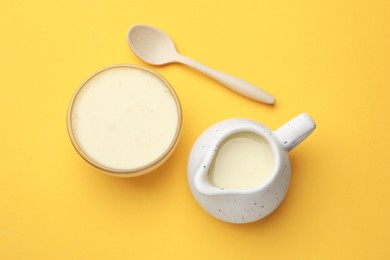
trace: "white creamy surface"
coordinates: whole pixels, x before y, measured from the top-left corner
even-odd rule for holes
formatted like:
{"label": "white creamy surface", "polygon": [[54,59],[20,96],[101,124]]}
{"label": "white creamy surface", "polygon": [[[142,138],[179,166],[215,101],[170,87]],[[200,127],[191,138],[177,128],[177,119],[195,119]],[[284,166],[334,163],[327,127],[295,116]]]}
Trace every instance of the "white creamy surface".
{"label": "white creamy surface", "polygon": [[271,175],[274,168],[274,156],[271,148],[268,142],[262,137],[254,133],[246,132],[242,132],[231,135],[221,143],[209,170],[209,180],[216,186],[222,188],[244,189],[256,187],[267,180]]}
{"label": "white creamy surface", "polygon": [[151,73],[140,69],[128,67],[120,67],[106,70],[96,75],[84,85],[78,94],[74,102],[72,112],[72,126],[75,139],[85,154],[101,165],[120,171],[130,170],[145,166],[159,158],[168,148],[175,137],[179,121],[178,109],[173,96],[162,80]]}

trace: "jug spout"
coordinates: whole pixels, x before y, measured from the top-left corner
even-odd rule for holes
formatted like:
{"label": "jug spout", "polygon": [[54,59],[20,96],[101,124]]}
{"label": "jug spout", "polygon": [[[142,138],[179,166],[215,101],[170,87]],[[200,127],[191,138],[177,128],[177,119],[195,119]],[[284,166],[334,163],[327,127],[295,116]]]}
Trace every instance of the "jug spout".
{"label": "jug spout", "polygon": [[219,195],[224,191],[220,189],[219,189],[210,183],[209,179],[208,178],[208,172],[209,168],[207,165],[203,164],[198,170],[195,175],[194,178],[194,185],[196,190],[200,193],[207,196],[215,195]]}
{"label": "jug spout", "polygon": [[220,195],[224,196],[231,195],[235,195],[248,194],[249,192],[253,192],[253,191],[258,188],[241,189],[229,188],[218,187],[213,184],[210,180],[208,175],[209,167],[210,166],[204,165],[195,173],[194,178],[194,187],[197,192],[203,195],[208,196],[213,196]]}
{"label": "jug spout", "polygon": [[275,135],[277,136],[285,150],[290,151],[304,140],[308,136],[313,132],[316,127],[314,120],[306,113],[302,113],[274,131]]}

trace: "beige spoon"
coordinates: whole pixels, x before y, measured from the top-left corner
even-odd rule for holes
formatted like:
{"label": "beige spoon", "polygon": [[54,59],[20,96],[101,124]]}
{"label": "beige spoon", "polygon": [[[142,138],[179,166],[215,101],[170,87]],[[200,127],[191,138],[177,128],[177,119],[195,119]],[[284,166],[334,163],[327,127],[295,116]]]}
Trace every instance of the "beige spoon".
{"label": "beige spoon", "polygon": [[249,98],[268,104],[275,104],[275,98],[269,94],[250,83],[230,75],[210,68],[200,63],[182,55],[177,52],[173,42],[168,35],[154,27],[143,25],[133,25],[128,32],[128,44],[135,54],[141,59],[147,63],[154,65],[162,65],[176,62],[184,64],[193,68],[205,74],[233,90]]}

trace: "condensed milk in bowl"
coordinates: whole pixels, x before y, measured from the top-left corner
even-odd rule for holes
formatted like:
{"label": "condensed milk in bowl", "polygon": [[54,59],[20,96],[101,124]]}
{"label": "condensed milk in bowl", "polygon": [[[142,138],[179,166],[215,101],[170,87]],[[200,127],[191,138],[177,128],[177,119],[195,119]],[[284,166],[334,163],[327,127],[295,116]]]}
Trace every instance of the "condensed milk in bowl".
{"label": "condensed milk in bowl", "polygon": [[115,65],[99,70],[82,83],[73,96],[68,110],[67,123],[69,135],[73,145],[79,154],[90,164],[107,173],[121,177],[129,177],[141,175],[150,172],[166,161],[176,147],[181,130],[182,120],[182,114],[180,102],[173,88],[161,75],[144,67],[133,65]]}

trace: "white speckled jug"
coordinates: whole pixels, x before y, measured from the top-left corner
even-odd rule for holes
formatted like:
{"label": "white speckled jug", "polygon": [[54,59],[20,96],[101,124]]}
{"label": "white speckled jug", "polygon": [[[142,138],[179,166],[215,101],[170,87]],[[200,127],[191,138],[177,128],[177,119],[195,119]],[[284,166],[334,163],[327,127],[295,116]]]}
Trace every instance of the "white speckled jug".
{"label": "white speckled jug", "polygon": [[[197,201],[205,211],[220,220],[232,223],[247,223],[256,221],[263,218],[271,213],[279,206],[286,194],[289,186],[291,170],[288,152],[306,138],[315,128],[315,123],[309,115],[302,113],[278,129],[273,131],[258,122],[246,119],[231,119],[223,121],[212,126],[203,133],[195,143],[190,154],[188,165],[188,180],[191,191]],[[210,166],[222,141],[228,137],[239,132],[251,132],[259,135],[265,139],[271,147],[274,158],[274,164],[272,172],[269,178],[257,187],[245,189],[220,188],[213,185],[208,176]]]}

